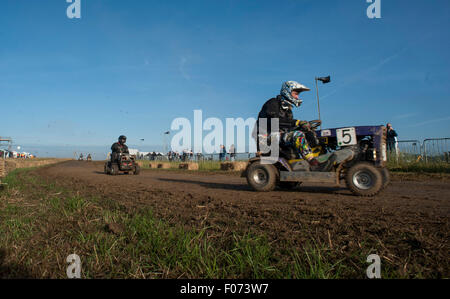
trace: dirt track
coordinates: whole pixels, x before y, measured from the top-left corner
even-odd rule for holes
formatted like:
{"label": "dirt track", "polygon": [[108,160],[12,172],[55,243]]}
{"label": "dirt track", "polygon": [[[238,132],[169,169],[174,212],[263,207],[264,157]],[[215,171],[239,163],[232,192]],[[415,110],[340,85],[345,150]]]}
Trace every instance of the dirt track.
{"label": "dirt track", "polygon": [[340,188],[306,185],[295,191],[277,191],[266,193],[257,193],[250,190],[245,179],[233,174],[181,172],[177,171],[145,170],[138,176],[129,175],[111,176],[103,175],[103,164],[72,161],[35,170],[37,174],[58,184],[78,191],[82,194],[115,199],[129,211],[150,206],[155,215],[170,223],[179,224],[189,227],[209,227],[218,233],[231,232],[265,233],[274,245],[279,240],[288,240],[295,246],[299,246],[312,238],[343,254],[355,254],[359,249],[372,248],[391,266],[409,273],[422,273],[427,277],[449,277],[449,247],[450,185],[448,180],[431,179],[423,180],[406,180],[396,177],[388,188],[378,196],[369,199],[353,196],[344,186]]}

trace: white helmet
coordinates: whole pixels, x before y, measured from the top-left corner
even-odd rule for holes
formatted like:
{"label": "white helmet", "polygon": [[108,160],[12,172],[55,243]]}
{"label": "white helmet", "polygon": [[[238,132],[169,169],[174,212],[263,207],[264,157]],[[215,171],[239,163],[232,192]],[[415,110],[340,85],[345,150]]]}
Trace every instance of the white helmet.
{"label": "white helmet", "polygon": [[292,91],[297,91],[300,93],[304,91],[310,91],[310,89],[303,85],[295,81],[288,81],[283,83],[280,94],[283,96],[284,100],[297,107],[299,107],[303,101],[300,99],[296,99],[291,95]]}

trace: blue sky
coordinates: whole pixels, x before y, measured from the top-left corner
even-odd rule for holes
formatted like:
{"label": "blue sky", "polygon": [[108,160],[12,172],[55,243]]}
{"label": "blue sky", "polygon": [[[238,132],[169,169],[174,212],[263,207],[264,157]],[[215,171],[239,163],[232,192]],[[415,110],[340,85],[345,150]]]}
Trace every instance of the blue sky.
{"label": "blue sky", "polygon": [[66,155],[80,148],[105,148],[105,153],[121,133],[127,135],[129,144],[149,150],[163,144],[162,134],[176,117],[193,118],[193,109],[202,109],[204,117],[255,117],[266,100],[277,95],[283,81],[296,80],[312,88],[311,92],[303,94],[304,105],[294,111],[298,119],[317,119],[317,108],[313,77],[331,75],[332,83],[320,87],[322,117],[325,127],[384,124],[390,120],[401,139],[422,139],[430,137],[450,137],[450,40],[450,2],[446,0],[381,0],[381,19],[368,19],[365,13],[369,4],[364,0],[286,0],[272,1],[226,0],[157,1],[123,0],[82,0],[82,19],[67,19],[66,8],[70,5],[64,0],[3,0],[0,5],[0,89],[1,117],[0,136],[11,136],[25,150],[35,150],[40,155]]}

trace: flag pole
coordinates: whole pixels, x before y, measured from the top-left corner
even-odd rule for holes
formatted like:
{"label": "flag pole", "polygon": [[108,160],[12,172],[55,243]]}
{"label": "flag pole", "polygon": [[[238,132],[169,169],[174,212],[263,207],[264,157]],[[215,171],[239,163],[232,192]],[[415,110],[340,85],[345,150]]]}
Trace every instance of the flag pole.
{"label": "flag pole", "polygon": [[[320,122],[321,120],[320,105],[319,98],[318,83],[318,78],[315,78],[316,90],[317,97],[318,109],[318,115]],[[322,123],[320,126],[320,131],[322,128]]]}

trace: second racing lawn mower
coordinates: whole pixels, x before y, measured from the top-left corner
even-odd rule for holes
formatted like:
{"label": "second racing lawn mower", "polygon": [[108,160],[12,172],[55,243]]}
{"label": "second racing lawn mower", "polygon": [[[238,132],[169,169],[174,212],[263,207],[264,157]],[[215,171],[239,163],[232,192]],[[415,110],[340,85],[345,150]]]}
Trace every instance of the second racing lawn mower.
{"label": "second racing lawn mower", "polygon": [[104,168],[104,170],[105,174],[116,175],[120,173],[128,174],[132,173],[137,176],[140,172],[140,166],[137,164],[135,155],[131,155],[127,153],[120,153],[117,160],[113,162],[114,161],[109,161],[105,163]]}

